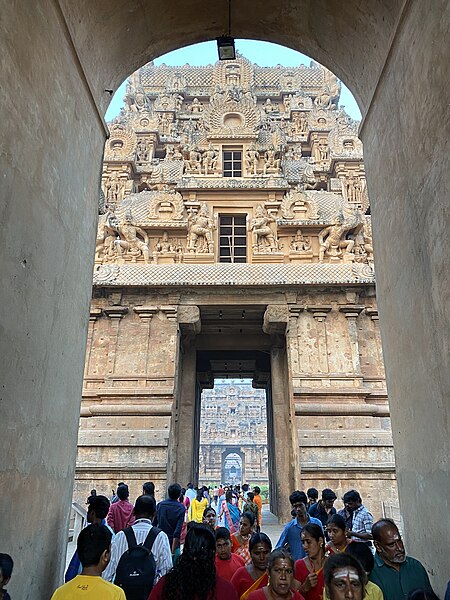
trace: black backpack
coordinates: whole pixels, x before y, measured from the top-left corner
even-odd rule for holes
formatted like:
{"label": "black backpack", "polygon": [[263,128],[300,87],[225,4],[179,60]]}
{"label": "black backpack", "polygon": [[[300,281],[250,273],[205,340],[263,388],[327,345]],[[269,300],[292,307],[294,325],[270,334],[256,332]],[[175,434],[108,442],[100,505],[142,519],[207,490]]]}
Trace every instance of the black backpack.
{"label": "black backpack", "polygon": [[147,600],[152,589],[156,571],[156,563],[153,555],[151,551],[154,541],[161,530],[153,526],[142,544],[137,544],[136,538],[132,527],[127,527],[124,531],[128,544],[128,549],[121,557],[117,566],[114,583],[124,590],[127,600]]}

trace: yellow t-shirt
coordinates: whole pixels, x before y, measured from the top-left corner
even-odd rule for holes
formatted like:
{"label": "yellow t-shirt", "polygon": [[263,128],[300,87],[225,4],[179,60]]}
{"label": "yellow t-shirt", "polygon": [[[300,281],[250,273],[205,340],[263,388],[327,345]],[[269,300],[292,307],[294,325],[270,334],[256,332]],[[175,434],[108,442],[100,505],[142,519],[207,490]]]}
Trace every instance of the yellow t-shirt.
{"label": "yellow t-shirt", "polygon": [[73,579],[57,589],[50,600],[76,600],[80,599],[93,600],[127,600],[123,590],[117,586],[105,580],[98,576],[94,576],[78,575]]}

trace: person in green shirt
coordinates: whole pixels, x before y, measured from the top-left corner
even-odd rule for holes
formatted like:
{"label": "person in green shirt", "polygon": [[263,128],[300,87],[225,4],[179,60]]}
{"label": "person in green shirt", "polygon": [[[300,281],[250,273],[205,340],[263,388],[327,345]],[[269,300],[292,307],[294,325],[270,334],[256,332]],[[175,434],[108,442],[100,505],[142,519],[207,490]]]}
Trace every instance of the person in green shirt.
{"label": "person in green shirt", "polygon": [[376,550],[375,557],[375,565],[369,579],[381,588],[385,600],[407,600],[408,593],[418,588],[428,591],[433,591],[427,574],[422,564],[417,560],[406,555],[404,544],[396,524],[391,519],[381,519],[372,526],[372,534]]}

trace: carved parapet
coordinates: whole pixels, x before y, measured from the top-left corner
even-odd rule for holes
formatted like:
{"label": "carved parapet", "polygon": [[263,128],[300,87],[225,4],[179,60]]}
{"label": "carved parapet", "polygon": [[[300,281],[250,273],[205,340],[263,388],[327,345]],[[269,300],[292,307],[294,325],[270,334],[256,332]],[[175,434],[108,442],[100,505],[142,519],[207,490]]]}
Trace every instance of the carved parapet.
{"label": "carved parapet", "polygon": [[289,320],[289,309],[287,305],[268,305],[268,306],[264,314],[263,327],[264,332],[269,335],[282,335],[285,333]]}
{"label": "carved parapet", "polygon": [[182,332],[182,333],[195,335],[201,332],[201,322],[200,311],[198,306],[178,306],[178,323]]}

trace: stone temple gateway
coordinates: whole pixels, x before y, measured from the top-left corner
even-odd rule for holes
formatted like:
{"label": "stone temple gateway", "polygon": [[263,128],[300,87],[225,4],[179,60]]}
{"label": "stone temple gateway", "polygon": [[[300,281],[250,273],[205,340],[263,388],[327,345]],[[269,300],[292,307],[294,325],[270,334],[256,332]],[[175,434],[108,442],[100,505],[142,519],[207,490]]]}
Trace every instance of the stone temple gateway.
{"label": "stone temple gateway", "polygon": [[330,486],[342,493],[353,486],[361,491],[366,505],[378,516],[382,513],[381,501],[396,500],[395,467],[377,313],[370,212],[358,126],[339,106],[340,83],[328,70],[314,63],[294,68],[262,68],[242,58],[204,67],[144,66],[129,79],[124,112],[110,126],[111,135],[105,149],[93,295],[90,317],[74,497],[84,498],[93,485],[107,491],[122,479],[131,483],[132,494],[138,494],[142,481],[154,480],[161,496],[168,481],[198,480],[201,392],[225,375],[252,378],[253,386],[265,391],[268,431],[268,457],[272,510],[282,518],[289,514],[287,499],[289,489]]}

